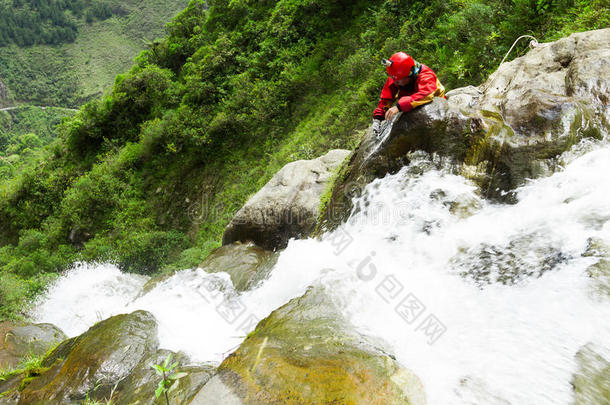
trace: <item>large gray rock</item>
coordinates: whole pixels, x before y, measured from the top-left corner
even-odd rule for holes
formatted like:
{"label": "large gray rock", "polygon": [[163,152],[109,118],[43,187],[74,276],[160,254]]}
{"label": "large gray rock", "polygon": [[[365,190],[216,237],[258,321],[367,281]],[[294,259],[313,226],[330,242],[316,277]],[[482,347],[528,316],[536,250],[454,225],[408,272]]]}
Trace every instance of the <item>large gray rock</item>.
{"label": "large gray rock", "polygon": [[[540,44],[524,56],[502,65],[497,70],[482,87],[483,93],[478,104],[478,108],[501,113],[506,123],[512,127],[519,136],[526,137],[542,138],[555,131],[554,125],[561,116],[584,107],[599,110],[607,121],[609,117],[608,112],[608,97],[610,86],[610,29],[599,30],[576,33],[552,43]],[[562,131],[562,127],[555,130]]]}
{"label": "large gray rock", "polygon": [[46,353],[50,349],[61,342],[68,337],[59,329],[55,325],[47,324],[16,323],[8,322],[2,322],[0,325],[0,368],[5,369],[15,368],[26,356],[40,356]]}
{"label": "large gray rock", "polygon": [[223,245],[229,244],[236,241],[252,241],[265,249],[272,250],[284,248],[290,238],[308,235],[314,228],[319,212],[320,198],[332,176],[334,171],[351,152],[345,150],[331,150],[325,155],[316,159],[295,161],[286,165],[260,190],[239,210],[225,231],[223,238]]}
{"label": "large gray rock", "polygon": [[84,400],[88,393],[92,397],[104,398],[109,395],[115,385],[128,376],[149,353],[155,352],[158,346],[157,323],[150,313],[143,311],[137,311],[131,314],[125,314],[114,316],[95,325],[82,335],[64,342],[42,363],[49,368],[38,377],[30,381],[20,395],[19,404],[74,403]]}
{"label": "large gray rock", "polygon": [[231,404],[282,404],[286,403],[303,404],[403,404],[420,405],[426,402],[423,386],[416,376],[402,367],[388,354],[366,338],[353,330],[352,326],[343,318],[339,309],[329,296],[330,292],[323,285],[310,288],[302,297],[294,299],[273,312],[258,325],[237,350],[228,357],[219,367],[218,374],[209,381],[193,400],[192,405]]}
{"label": "large gray rock", "polygon": [[351,197],[373,179],[395,172],[410,162],[411,154],[417,151],[423,151],[443,157],[452,162],[454,172],[476,181],[484,197],[511,202],[514,196],[511,191],[529,179],[550,173],[554,168],[553,158],[564,152],[585,137],[600,139],[610,129],[610,110],[608,104],[610,81],[610,28],[574,34],[558,41],[540,45],[523,56],[504,64],[480,87],[469,86],[447,92],[447,100],[439,98],[409,113],[400,115],[381,140],[377,140],[369,130],[352,156],[346,171],[335,185],[327,210],[322,216],[322,225],[332,228],[345,219],[351,210]]}

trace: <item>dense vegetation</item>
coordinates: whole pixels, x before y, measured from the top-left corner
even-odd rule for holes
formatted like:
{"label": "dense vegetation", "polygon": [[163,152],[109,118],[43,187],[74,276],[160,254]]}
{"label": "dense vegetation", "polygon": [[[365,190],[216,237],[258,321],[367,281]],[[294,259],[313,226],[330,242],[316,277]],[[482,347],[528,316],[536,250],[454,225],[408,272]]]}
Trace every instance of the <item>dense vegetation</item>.
{"label": "dense vegetation", "polygon": [[77,22],[84,18],[89,24],[95,20],[104,20],[121,11],[118,7],[112,10],[109,4],[99,0],[90,1],[78,0],[15,0],[5,1],[0,4],[0,46],[5,46],[12,43],[22,46],[27,46],[37,44],[58,44],[66,42],[72,42],[76,39],[78,28]]}
{"label": "dense vegetation", "polygon": [[[480,83],[498,64],[517,36],[530,33],[543,42],[577,31],[609,26],[608,5],[598,0],[456,0],[446,1],[380,0],[376,1],[332,0],[209,0],[209,10],[202,0],[194,0],[168,27],[169,35],[139,56],[130,72],[117,76],[112,94],[86,104],[75,117],[60,124],[60,138],[49,147],[45,156],[23,168],[19,175],[0,184],[0,306],[0,317],[15,316],[24,296],[33,296],[51,276],[76,260],[114,260],[126,270],[145,273],[196,265],[219,242],[224,228],[234,212],[284,164],[292,160],[318,156],[330,148],[353,147],[369,121],[385,76],[379,60],[398,50],[406,50],[436,71],[447,88]],[[525,43],[516,52],[525,52]]]}
{"label": "dense vegetation", "polygon": [[29,0],[25,1],[0,0],[0,31],[7,40],[0,43],[0,107],[26,103],[49,106],[77,107],[94,98],[101,96],[112,84],[116,75],[129,69],[133,62],[133,58],[154,39],[165,34],[164,27],[167,22],[188,4],[188,0]]}
{"label": "dense vegetation", "polygon": [[61,122],[62,118],[74,115],[74,111],[55,107],[43,108],[27,106],[7,111],[0,111],[0,181],[7,180],[18,174],[21,166],[44,155],[42,149],[56,138],[56,126]]}

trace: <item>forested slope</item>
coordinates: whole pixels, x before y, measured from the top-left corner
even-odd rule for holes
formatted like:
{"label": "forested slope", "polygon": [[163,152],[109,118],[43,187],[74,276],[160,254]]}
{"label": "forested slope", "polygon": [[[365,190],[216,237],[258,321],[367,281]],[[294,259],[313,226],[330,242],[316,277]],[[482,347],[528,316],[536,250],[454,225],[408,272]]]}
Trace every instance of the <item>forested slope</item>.
{"label": "forested slope", "polygon": [[[45,151],[45,155],[22,168],[15,178],[0,184],[0,317],[17,316],[23,296],[34,296],[50,277],[75,260],[116,260],[125,270],[149,273],[164,269],[194,266],[219,242],[223,230],[233,213],[287,161],[318,156],[330,148],[352,148],[369,121],[385,76],[379,60],[403,49],[435,70],[447,88],[479,83],[494,69],[517,37],[529,33],[544,42],[573,32],[609,26],[609,8],[601,1],[492,0],[444,1],[342,1],[287,0],[275,1],[221,0],[193,1],[168,27],[169,35],[140,55],[131,71],[116,78],[112,94],[86,104],[74,118],[60,125],[60,138]],[[513,55],[524,52],[526,43],[519,45]]]}
{"label": "forested slope", "polygon": [[92,98],[101,96],[104,90],[110,88],[116,74],[129,69],[135,56],[151,41],[165,34],[164,24],[186,6],[189,0],[136,1],[98,0],[91,1],[77,0],[1,0],[0,5],[0,107],[22,103],[68,107],[75,107]]}

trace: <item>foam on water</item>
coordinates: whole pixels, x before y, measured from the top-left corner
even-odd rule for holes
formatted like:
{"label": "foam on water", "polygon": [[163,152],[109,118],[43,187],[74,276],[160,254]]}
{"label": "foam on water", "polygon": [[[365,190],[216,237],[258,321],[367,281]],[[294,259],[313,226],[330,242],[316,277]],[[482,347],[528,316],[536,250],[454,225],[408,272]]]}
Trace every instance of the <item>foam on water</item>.
{"label": "foam on water", "polygon": [[610,148],[605,142],[564,155],[565,168],[549,177],[533,181],[519,190],[517,205],[490,204],[477,196],[475,187],[465,179],[452,173],[424,155],[399,172],[369,184],[349,221],[320,240],[293,240],[281,255],[269,279],[250,292],[236,294],[226,273],[207,274],[200,269],[180,271],[141,297],[137,295],[146,278],[123,274],[112,265],[79,265],[62,277],[52,288],[32,316],[40,321],[55,323],[70,335],[77,335],[101,318],[142,308],[153,313],[159,322],[161,346],[187,352],[197,360],[218,362],[237,346],[258,321],[287,301],[302,294],[311,283],[326,283],[350,320],[362,333],[384,340],[402,364],[422,378],[430,404],[570,404],[572,399],[571,377],[576,367],[574,356],[581,346],[593,341],[606,350],[610,341],[610,299],[595,294],[592,280],[586,270],[600,258],[582,256],[593,239],[610,244]]}

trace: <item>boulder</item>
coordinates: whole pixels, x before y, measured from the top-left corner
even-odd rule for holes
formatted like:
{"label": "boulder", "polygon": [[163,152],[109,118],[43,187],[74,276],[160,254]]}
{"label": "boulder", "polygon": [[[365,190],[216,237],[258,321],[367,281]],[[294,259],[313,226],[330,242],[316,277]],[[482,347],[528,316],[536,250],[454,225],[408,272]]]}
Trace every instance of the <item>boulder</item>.
{"label": "boulder", "polygon": [[607,123],[609,117],[608,98],[610,86],[610,29],[599,30],[576,33],[552,43],[539,44],[526,55],[500,66],[497,70],[482,87],[483,92],[477,106],[481,109],[501,113],[507,124],[513,128],[519,137],[546,137],[555,130],[562,132],[563,128],[553,128],[560,123],[561,116],[574,109],[589,108],[599,111]]}
{"label": "boulder", "polygon": [[576,355],[578,369],[573,378],[572,384],[574,388],[574,405],[605,404],[610,404],[610,363],[608,350],[600,347],[592,343],[589,343],[581,348]]}
{"label": "boulder", "polygon": [[134,301],[149,293],[162,283],[174,276],[177,273],[174,271],[157,274],[153,276],[144,284],[139,292],[133,300]]}
{"label": "boulder", "polygon": [[206,405],[215,403],[232,404],[363,404],[425,404],[425,396],[422,384],[416,376],[402,367],[388,354],[356,331],[342,316],[338,307],[330,298],[325,286],[310,287],[303,296],[292,300],[272,313],[260,323],[235,352],[230,355],[219,367],[218,372],[203,388],[192,401],[192,405]]}
{"label": "boulder", "polygon": [[[235,291],[242,292],[251,289],[261,281],[267,278],[278,257],[277,253],[266,250],[257,246],[252,242],[236,242],[231,244],[219,247],[211,252],[199,266],[200,268],[209,273],[225,272],[229,274]],[[174,276],[176,271],[156,275],[150,278],[144,285],[134,300],[134,301],[149,293],[162,283]]]}
{"label": "boulder", "polygon": [[59,329],[55,325],[48,324],[15,323],[9,322],[2,322],[0,325],[0,368],[5,369],[15,368],[26,356],[40,356],[68,337]]}
{"label": "boulder", "polygon": [[30,380],[21,392],[19,404],[73,403],[85,399],[87,395],[96,398],[105,398],[121,380],[129,376],[147,355],[157,350],[158,344],[156,320],[149,312],[137,311],[131,314],[118,315],[100,322],[78,337],[65,341],[47,357],[42,365],[49,368],[38,377]]}
{"label": "boulder", "polygon": [[277,260],[277,254],[263,249],[250,242],[245,243],[235,242],[235,243],[217,248],[198,266],[208,273],[225,272],[230,275],[235,290],[241,292],[252,288],[259,282],[267,277]]}
{"label": "boulder", "polygon": [[172,355],[172,362],[178,362],[178,366],[172,372],[185,374],[173,384],[168,395],[171,404],[188,404],[196,394],[215,372],[216,367],[212,365],[189,365],[189,358],[179,353],[175,354],[170,351],[161,349],[144,357],[130,375],[119,383],[112,398],[113,404],[153,405],[166,402],[157,400],[155,391],[161,379],[150,365],[162,364],[168,355]]}
{"label": "boulder", "polygon": [[523,56],[501,65],[484,84],[478,87],[470,86],[447,92],[447,100],[439,98],[406,114],[399,115],[378,140],[368,131],[353,154],[347,167],[333,189],[331,198],[319,224],[331,229],[347,218],[352,208],[352,197],[372,180],[397,171],[409,163],[414,152],[422,151],[446,158],[452,171],[471,179],[478,184],[482,195],[487,198],[509,202],[514,201],[513,190],[529,179],[550,173],[554,168],[553,158],[569,149],[583,138],[601,139],[610,127],[610,112],[608,102],[610,79],[610,29],[577,33],[552,43],[541,44]]}
{"label": "boulder", "polygon": [[286,165],[260,190],[239,210],[226,229],[223,238],[223,246],[238,241],[252,241],[263,248],[270,250],[283,249],[287,244],[289,239],[307,236],[314,228],[319,212],[320,199],[335,170],[351,152],[345,150],[331,150],[325,155],[316,159],[295,161]]}

